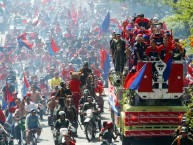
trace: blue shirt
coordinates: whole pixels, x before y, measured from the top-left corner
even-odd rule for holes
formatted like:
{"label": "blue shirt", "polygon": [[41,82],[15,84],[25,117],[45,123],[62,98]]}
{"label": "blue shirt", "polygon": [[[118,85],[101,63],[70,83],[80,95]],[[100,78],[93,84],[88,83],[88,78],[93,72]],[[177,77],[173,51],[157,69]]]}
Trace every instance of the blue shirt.
{"label": "blue shirt", "polygon": [[34,129],[40,127],[40,125],[39,120],[37,115],[33,116],[30,114],[32,113],[28,114],[26,118],[25,123],[27,129]]}

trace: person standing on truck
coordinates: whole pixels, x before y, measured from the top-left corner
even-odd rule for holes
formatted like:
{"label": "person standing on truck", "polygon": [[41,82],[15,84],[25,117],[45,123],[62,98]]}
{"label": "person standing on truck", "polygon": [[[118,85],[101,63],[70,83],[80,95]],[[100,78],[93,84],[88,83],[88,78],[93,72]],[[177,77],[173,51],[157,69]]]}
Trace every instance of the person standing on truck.
{"label": "person standing on truck", "polygon": [[182,127],[181,131],[181,135],[177,136],[177,138],[173,141],[171,145],[193,145],[193,140],[192,139],[188,137],[188,128],[186,127]]}
{"label": "person standing on truck", "polygon": [[117,72],[121,72],[122,74],[124,67],[124,65],[126,61],[126,52],[125,54],[126,49],[126,45],[125,40],[124,42],[121,38],[121,35],[120,34],[116,34],[117,41],[115,42],[114,55],[113,57],[115,65],[115,71]]}

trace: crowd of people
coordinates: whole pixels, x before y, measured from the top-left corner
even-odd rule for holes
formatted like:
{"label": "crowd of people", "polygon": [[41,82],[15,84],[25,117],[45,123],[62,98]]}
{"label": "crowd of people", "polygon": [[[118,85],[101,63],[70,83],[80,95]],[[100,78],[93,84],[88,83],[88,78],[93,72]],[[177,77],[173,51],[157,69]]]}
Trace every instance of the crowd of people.
{"label": "crowd of people", "polygon": [[[5,112],[0,111],[0,120],[2,124],[10,124],[15,126],[12,133],[15,139],[19,140],[20,136],[18,124],[16,122],[25,116],[26,138],[27,145],[30,143],[30,130],[36,127],[38,140],[41,133],[41,123],[37,116],[37,112],[40,116],[40,120],[42,114],[49,114],[48,120],[49,124],[53,124],[50,120],[52,117],[54,121],[54,127],[59,134],[61,127],[69,128],[71,126],[78,129],[78,109],[81,108],[80,119],[80,123],[83,124],[85,112],[88,108],[94,108],[96,115],[94,119],[98,124],[100,130],[101,128],[101,122],[99,113],[95,105],[99,98],[97,98],[92,86],[93,81],[93,77],[103,81],[105,73],[101,67],[100,50],[104,49],[111,55],[114,66],[116,72],[123,72],[125,65],[129,67],[128,71],[135,72],[138,61],[166,61],[171,58],[175,61],[179,61],[185,58],[186,51],[181,45],[179,39],[174,39],[172,35],[172,31],[167,30],[165,23],[160,23],[156,17],[151,19],[145,18],[144,13],[120,23],[123,29],[118,28],[116,33],[110,25],[109,32],[113,34],[110,43],[110,51],[109,48],[109,33],[99,36],[100,26],[108,10],[104,8],[98,10],[94,9],[95,2],[88,1],[87,6],[77,5],[77,1],[47,0],[33,0],[35,1],[22,0],[6,1],[6,9],[7,13],[16,23],[20,23],[25,28],[19,29],[16,24],[12,30],[8,28],[4,45],[0,51],[1,60],[0,61],[0,76],[2,87],[2,95],[3,103],[1,107]],[[112,122],[105,124],[99,137],[108,140],[116,139],[118,134],[115,137],[112,132]],[[77,82],[79,83],[76,90],[72,84],[72,76],[69,72],[80,72]],[[75,140],[68,138],[73,136],[70,131],[63,133],[66,142],[62,144],[75,144]],[[111,12],[114,17],[121,20],[125,18],[124,13],[118,9]],[[24,46],[18,45],[18,38],[24,37],[29,41],[31,48]],[[58,50],[56,51],[52,50],[53,41]],[[18,90],[22,86],[21,94],[18,95]],[[77,137],[77,131],[74,136]],[[12,98],[10,101],[9,94]],[[54,139],[57,141],[58,137]]]}

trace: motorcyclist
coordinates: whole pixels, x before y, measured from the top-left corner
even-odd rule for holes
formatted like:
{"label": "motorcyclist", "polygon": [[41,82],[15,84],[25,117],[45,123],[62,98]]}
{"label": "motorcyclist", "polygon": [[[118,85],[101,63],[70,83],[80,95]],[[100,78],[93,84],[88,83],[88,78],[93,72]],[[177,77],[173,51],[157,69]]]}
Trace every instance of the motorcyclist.
{"label": "motorcyclist", "polygon": [[84,86],[86,83],[87,77],[90,76],[88,75],[92,73],[92,70],[88,67],[88,63],[86,60],[83,65],[83,68],[80,70],[81,74],[81,79],[80,77],[81,82],[81,86]]}
{"label": "motorcyclist", "polygon": [[60,111],[59,114],[59,118],[56,122],[55,124],[55,128],[59,133],[60,128],[64,127],[62,128],[68,128],[70,124],[69,120],[67,119],[66,118],[66,113],[64,111]]}
{"label": "motorcyclist", "polygon": [[[81,97],[79,103],[80,109],[81,111],[83,106],[87,101],[87,97],[90,96],[90,91],[87,89],[85,89],[83,93],[83,96]],[[83,118],[83,114],[80,114],[81,123],[83,124],[83,120],[84,122]],[[94,101],[94,98],[93,99]]]}
{"label": "motorcyclist", "polygon": [[98,109],[96,107],[96,103],[94,103],[91,96],[88,96],[87,99],[88,102],[84,103],[82,110],[82,112],[83,116],[88,109],[92,109],[93,111],[93,115],[94,113],[93,118],[93,123],[96,128],[95,124],[95,120],[96,121],[98,122],[99,130],[101,129],[101,121],[98,115]]}
{"label": "motorcyclist", "polygon": [[65,103],[64,103],[66,99],[67,94],[68,95],[72,95],[71,91],[66,87],[66,83],[64,82],[62,82],[60,83],[61,89],[57,92],[56,97],[59,101],[59,105],[60,103],[61,107],[65,107],[64,106]]}
{"label": "motorcyclist", "polygon": [[62,81],[63,81],[61,77],[59,77],[59,72],[55,72],[54,75],[54,76],[49,82],[51,90],[52,89],[54,89],[55,85],[59,86]]}
{"label": "motorcyclist", "polygon": [[[102,141],[107,141],[108,143],[112,143],[112,139],[116,140],[118,136],[118,134],[116,134],[116,137],[113,133],[113,123],[112,122],[108,122],[107,125],[107,130],[102,134],[104,135],[101,135],[99,139]],[[101,143],[101,145],[104,145],[104,143]]]}
{"label": "motorcyclist", "polygon": [[177,136],[177,137],[172,143],[172,145],[192,145],[193,144],[193,140],[192,139],[188,137],[188,128],[186,127],[182,127],[181,131],[181,135]]}
{"label": "motorcyclist", "polygon": [[181,135],[182,126],[183,127],[187,127],[188,129],[187,125],[188,126],[186,121],[186,117],[185,116],[183,117],[182,118],[180,127],[179,125],[178,127],[174,132],[174,136],[175,138],[180,135]]}
{"label": "motorcyclist", "polygon": [[66,119],[66,115],[64,111],[60,111],[59,114],[59,118],[55,123],[54,127],[56,130],[55,142],[57,142],[57,144],[60,139],[60,135],[59,132],[60,134],[60,129],[63,128],[69,128],[69,126],[71,126],[69,121],[70,120]]}
{"label": "motorcyclist", "polygon": [[[66,114],[66,117],[70,122],[75,129],[79,128],[78,127],[78,124],[77,119],[78,121],[77,116],[77,114],[75,106],[74,107],[72,98],[67,98],[65,108],[65,110],[64,110]],[[77,136],[77,132],[75,132],[75,136]]]}
{"label": "motorcyclist", "polygon": [[30,145],[30,137],[31,131],[32,129],[36,129],[37,133],[37,139],[39,143],[39,139],[41,132],[41,127],[40,122],[38,118],[38,114],[37,116],[36,111],[37,113],[36,109],[32,109],[30,115],[29,113],[26,117],[25,123],[26,131],[26,141],[27,145]]}

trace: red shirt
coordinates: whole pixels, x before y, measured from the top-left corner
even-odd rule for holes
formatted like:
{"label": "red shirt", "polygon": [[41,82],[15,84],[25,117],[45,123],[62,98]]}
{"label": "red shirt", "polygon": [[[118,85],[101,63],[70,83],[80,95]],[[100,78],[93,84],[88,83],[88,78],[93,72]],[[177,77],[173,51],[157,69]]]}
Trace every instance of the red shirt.
{"label": "red shirt", "polygon": [[159,52],[158,48],[160,48],[156,46],[156,49],[153,49],[152,46],[149,46],[146,50],[145,52],[148,57],[149,55],[149,53],[152,52],[158,52],[159,54]]}

